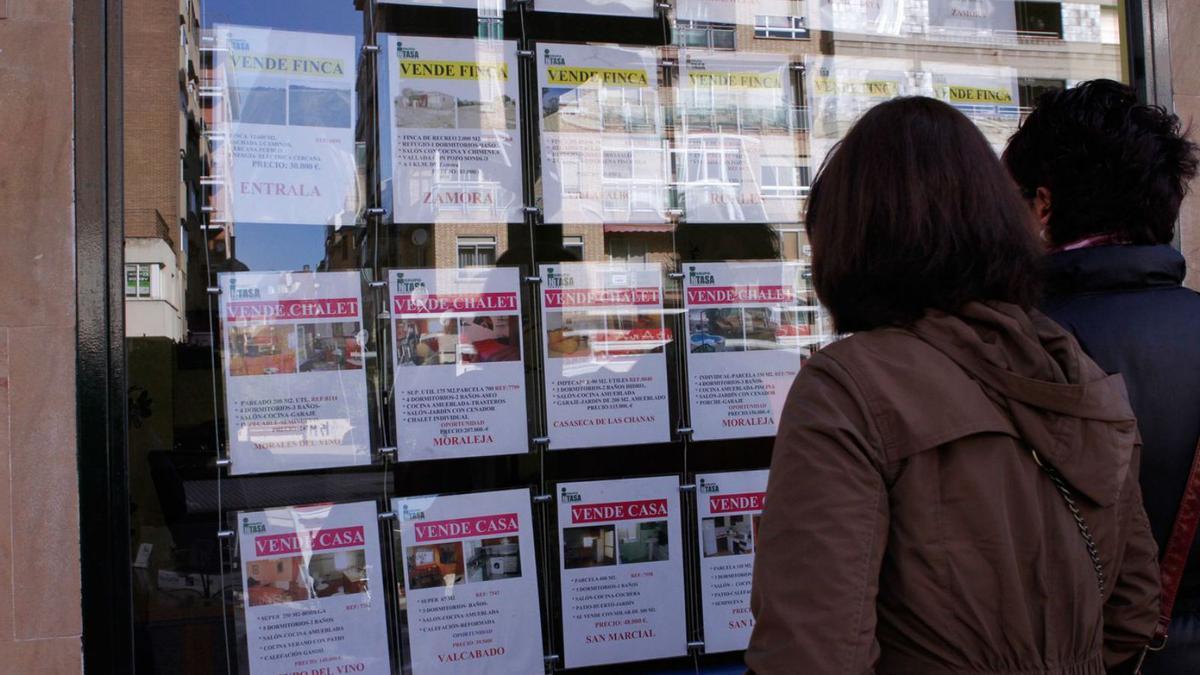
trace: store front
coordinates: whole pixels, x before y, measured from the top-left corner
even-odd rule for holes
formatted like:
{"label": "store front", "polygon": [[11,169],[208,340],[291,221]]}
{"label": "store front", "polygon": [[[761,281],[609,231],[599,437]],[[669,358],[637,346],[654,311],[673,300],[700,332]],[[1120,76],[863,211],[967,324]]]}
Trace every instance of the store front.
{"label": "store front", "polygon": [[856,116],[893,96],[931,95],[964,111],[999,151],[1041,91],[1097,78],[1123,80],[1160,102],[1149,7],[1120,0],[342,0],[121,0],[92,36],[110,49],[91,96],[108,104],[109,136],[108,231],[79,245],[109,249],[104,264],[80,266],[114,291],[111,317],[81,306],[81,332],[112,339],[112,358],[79,366],[102,379],[80,395],[81,425],[98,421],[107,433],[81,439],[85,666],[150,673],[334,673],[737,672],[750,630],[749,583],[773,437],[788,386],[813,352],[837,338],[811,287],[803,208],[812,176]]}

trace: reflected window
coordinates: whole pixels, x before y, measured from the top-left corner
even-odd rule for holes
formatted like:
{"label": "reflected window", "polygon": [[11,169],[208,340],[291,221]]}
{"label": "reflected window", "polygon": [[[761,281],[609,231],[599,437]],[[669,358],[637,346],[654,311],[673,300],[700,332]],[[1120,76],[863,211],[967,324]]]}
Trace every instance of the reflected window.
{"label": "reflected window", "polygon": [[605,244],[607,253],[610,260],[616,262],[634,262],[643,263],[647,262],[648,244],[645,238],[640,237],[635,234],[613,236],[606,240]]}
{"label": "reflected window", "polygon": [[755,38],[766,38],[800,40],[807,40],[810,36],[806,17],[800,16],[755,15]]}
{"label": "reflected window", "polygon": [[125,298],[143,298],[148,299],[153,297],[153,290],[156,285],[153,280],[157,274],[157,264],[131,263],[125,265]]}
{"label": "reflected window", "polygon": [[469,267],[490,266],[495,264],[496,256],[496,242],[495,237],[459,237],[457,241],[458,257],[458,267]]}
{"label": "reflected window", "polygon": [[1063,37],[1063,18],[1064,8],[1061,2],[1047,2],[1025,1],[1018,0],[1015,4],[1017,27],[1018,32],[1028,37],[1051,39],[1059,39]]}
{"label": "reflected window", "polygon": [[563,249],[572,255],[574,260],[584,260],[584,244],[582,236],[564,236],[562,245]]}
{"label": "reflected window", "polygon": [[676,43],[682,46],[721,50],[735,50],[736,38],[736,26],[731,24],[713,23],[698,21],[678,21],[676,27]]}

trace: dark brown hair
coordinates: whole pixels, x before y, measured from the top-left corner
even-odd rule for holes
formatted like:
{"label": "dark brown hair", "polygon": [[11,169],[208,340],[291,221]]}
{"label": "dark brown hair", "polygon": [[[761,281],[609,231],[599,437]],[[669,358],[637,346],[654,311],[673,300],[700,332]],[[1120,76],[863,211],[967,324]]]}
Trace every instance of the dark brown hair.
{"label": "dark brown hair", "polygon": [[1047,230],[1051,243],[1065,245],[1093,235],[1114,234],[1132,244],[1149,245],[1171,242],[1180,206],[1198,166],[1197,146],[1188,140],[1178,118],[1161,107],[1141,104],[1132,89],[1113,80],[1093,80],[1067,90],[1049,90],[1039,97],[1035,109],[1012,138],[1003,159],[1027,198],[1032,199],[1040,186],[1050,190],[1051,210]]}
{"label": "dark brown hair", "polygon": [[1012,302],[1028,309],[1037,302],[1039,248],[1033,234],[1032,215],[994,152],[978,129],[960,112],[944,103],[921,96],[888,101],[867,112],[832,151],[811,188],[805,221],[813,251],[813,277],[817,294],[831,314],[838,332],[861,331],[883,326],[910,324],[930,309],[954,312],[971,300]]}

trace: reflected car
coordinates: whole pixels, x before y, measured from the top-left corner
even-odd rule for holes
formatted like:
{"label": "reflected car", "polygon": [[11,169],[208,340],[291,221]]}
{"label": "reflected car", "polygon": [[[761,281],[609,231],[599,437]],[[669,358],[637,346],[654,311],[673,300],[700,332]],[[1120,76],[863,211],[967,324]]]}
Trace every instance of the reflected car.
{"label": "reflected car", "polygon": [[708,353],[724,351],[725,347],[725,339],[721,336],[705,332],[698,332],[691,335],[689,339],[689,348],[692,353]]}

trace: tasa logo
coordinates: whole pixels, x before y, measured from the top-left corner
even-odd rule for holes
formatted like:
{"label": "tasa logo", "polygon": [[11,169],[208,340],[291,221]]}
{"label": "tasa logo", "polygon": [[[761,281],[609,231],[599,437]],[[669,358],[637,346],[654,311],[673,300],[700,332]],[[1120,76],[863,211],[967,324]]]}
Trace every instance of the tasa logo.
{"label": "tasa logo", "polygon": [[551,65],[566,65],[565,59],[561,56],[552,53],[549,49],[544,49],[544,59],[546,64]]}
{"label": "tasa logo", "polygon": [[406,59],[419,59],[420,55],[418,50],[413,48],[403,46],[403,44],[398,42],[397,45],[397,54],[399,58]]}
{"label": "tasa logo", "polygon": [[691,285],[715,285],[715,278],[711,272],[703,271],[697,271],[695,266],[689,266],[688,278]]}
{"label": "tasa logo", "polygon": [[411,293],[417,290],[426,288],[423,280],[419,278],[405,278],[403,273],[399,273],[396,282],[396,290],[399,292]]}
{"label": "tasa logo", "polygon": [[547,286],[551,288],[566,288],[575,286],[575,281],[571,275],[559,272],[556,272],[555,268],[547,268]]}
{"label": "tasa logo", "polygon": [[251,522],[248,517],[244,517],[242,525],[242,533],[261,533],[266,531],[265,523]]}
{"label": "tasa logo", "polygon": [[578,492],[568,491],[565,487],[561,489],[561,493],[560,501],[566,503],[573,503],[583,501],[581,496]]}
{"label": "tasa logo", "polygon": [[247,51],[250,49],[250,45],[248,41],[244,39],[230,36],[228,39],[228,43],[231,49],[242,51]]}
{"label": "tasa logo", "polygon": [[706,493],[716,493],[720,491],[719,485],[715,483],[706,482],[703,478],[699,482],[699,488],[701,492]]}
{"label": "tasa logo", "polygon": [[405,504],[402,509],[402,521],[407,522],[409,521],[425,519],[425,514],[423,510],[412,508]]}
{"label": "tasa logo", "polygon": [[230,280],[230,295],[235,299],[260,299],[260,289],[256,287],[244,288],[237,287],[237,279],[235,278]]}

